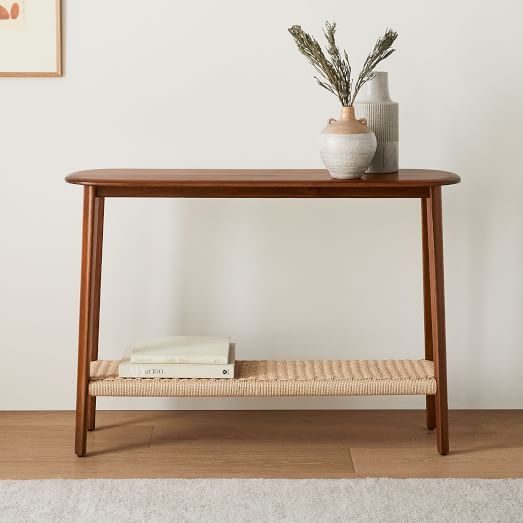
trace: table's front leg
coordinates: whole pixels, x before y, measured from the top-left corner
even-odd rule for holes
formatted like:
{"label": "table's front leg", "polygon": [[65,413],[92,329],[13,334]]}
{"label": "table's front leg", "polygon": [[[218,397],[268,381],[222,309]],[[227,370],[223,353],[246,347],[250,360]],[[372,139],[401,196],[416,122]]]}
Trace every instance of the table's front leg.
{"label": "table's front leg", "polygon": [[430,305],[432,345],[437,391],[435,398],[435,409],[438,451],[443,455],[448,454],[449,449],[447,388],[446,349],[444,290],[443,238],[442,217],[441,187],[431,187],[429,196],[426,200],[427,233]]}
{"label": "table's front leg", "polygon": [[78,358],[76,417],[75,451],[78,456],[84,456],[86,452],[87,428],[94,428],[94,411],[95,407],[94,398],[89,398],[88,391],[90,371],[90,362],[97,357],[100,292],[101,266],[104,200],[96,196],[96,187],[86,186],[84,190],[83,219],[81,275]]}

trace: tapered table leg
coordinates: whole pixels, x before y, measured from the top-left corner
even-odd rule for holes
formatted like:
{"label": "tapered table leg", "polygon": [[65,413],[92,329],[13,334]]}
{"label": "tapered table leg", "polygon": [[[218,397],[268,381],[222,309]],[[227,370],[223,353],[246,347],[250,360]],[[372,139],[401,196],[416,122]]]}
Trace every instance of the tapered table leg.
{"label": "tapered table leg", "polygon": [[100,213],[100,202],[96,195],[96,188],[92,186],[85,186],[84,191],[82,249],[80,304],[79,329],[78,358],[76,417],[75,451],[78,456],[84,456],[86,452],[86,442],[87,438],[89,398],[88,393],[89,376],[93,335],[93,329],[95,314],[96,297],[96,256],[97,231],[101,226],[97,217]]}
{"label": "tapered table leg", "polygon": [[[94,222],[93,282],[92,291],[93,295],[92,300],[92,318],[90,319],[89,342],[90,362],[98,359],[99,322],[100,314],[100,299],[101,279],[104,217],[104,197],[95,197]],[[96,397],[94,396],[88,398],[88,430],[91,431],[95,429],[96,408]]]}
{"label": "tapered table leg", "polygon": [[[425,359],[433,361],[432,323],[430,287],[429,252],[428,239],[427,216],[427,199],[421,198],[422,234],[422,254],[423,276],[424,312],[424,329],[425,351]],[[432,430],[436,427],[435,406],[435,395],[426,395],[426,422],[428,430]]]}
{"label": "tapered table leg", "polygon": [[445,317],[444,304],[444,277],[441,187],[430,187],[430,196],[426,198],[429,278],[432,342],[437,390],[435,398],[435,406],[438,452],[443,455],[449,452],[448,415],[447,386]]}

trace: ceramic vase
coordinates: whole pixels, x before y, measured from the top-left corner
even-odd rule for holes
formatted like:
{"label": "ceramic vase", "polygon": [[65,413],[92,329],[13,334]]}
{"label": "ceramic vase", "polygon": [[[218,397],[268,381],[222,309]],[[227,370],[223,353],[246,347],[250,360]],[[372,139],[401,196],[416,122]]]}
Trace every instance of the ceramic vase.
{"label": "ceramic vase", "polygon": [[388,72],[375,72],[375,76],[362,87],[355,104],[356,116],[365,118],[376,136],[377,146],[375,155],[366,173],[393,173],[398,171],[399,167],[399,107],[398,103],[392,101],[389,93]]}
{"label": "ceramic vase", "polygon": [[342,107],[340,120],[330,119],[329,123],[320,136],[320,155],[331,177],[338,179],[347,179],[358,178],[363,175],[373,159],[377,144],[375,135],[367,125],[364,118],[356,119],[354,107]]}

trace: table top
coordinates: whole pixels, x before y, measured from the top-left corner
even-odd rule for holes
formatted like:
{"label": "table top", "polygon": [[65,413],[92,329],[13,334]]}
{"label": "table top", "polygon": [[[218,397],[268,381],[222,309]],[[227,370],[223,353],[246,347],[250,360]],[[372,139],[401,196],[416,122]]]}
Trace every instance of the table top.
{"label": "table top", "polygon": [[360,179],[342,180],[331,179],[326,169],[98,169],[75,172],[66,177],[67,183],[98,186],[143,187],[205,186],[247,186],[251,185],[269,187],[329,187],[333,186],[370,187],[425,187],[446,185],[458,183],[460,179],[458,175],[448,172],[435,170],[403,169],[393,174],[380,174],[366,175]]}
{"label": "table top", "polygon": [[393,174],[380,174],[364,175],[361,179],[342,180],[332,179],[326,169],[98,169],[73,173],[65,178],[68,183],[94,187],[98,196],[124,196],[209,197],[371,197],[375,196],[390,197],[422,197],[427,195],[430,188],[459,183],[460,177],[450,172],[433,170],[403,169]]}

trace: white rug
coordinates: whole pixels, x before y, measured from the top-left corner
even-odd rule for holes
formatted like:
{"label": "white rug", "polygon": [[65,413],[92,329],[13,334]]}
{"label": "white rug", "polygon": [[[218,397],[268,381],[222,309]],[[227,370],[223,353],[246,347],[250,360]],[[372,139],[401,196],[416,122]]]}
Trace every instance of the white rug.
{"label": "white rug", "polygon": [[244,479],[177,479],[135,480],[50,480],[0,481],[0,522],[165,522],[170,521],[279,522],[340,522],[344,521],[367,522],[523,522],[523,479],[491,480],[467,479],[405,479],[298,480]]}

